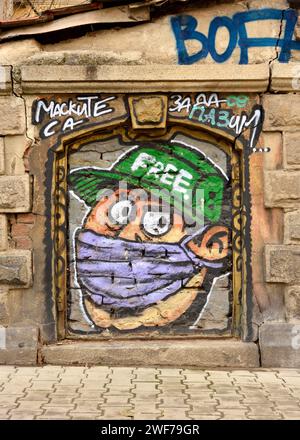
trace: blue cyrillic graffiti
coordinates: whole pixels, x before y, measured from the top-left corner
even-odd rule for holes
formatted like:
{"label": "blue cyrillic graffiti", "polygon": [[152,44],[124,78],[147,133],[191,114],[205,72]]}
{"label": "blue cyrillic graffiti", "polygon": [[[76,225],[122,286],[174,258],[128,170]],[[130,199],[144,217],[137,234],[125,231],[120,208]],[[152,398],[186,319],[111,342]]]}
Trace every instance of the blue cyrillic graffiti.
{"label": "blue cyrillic graffiti", "polygon": [[[231,18],[224,16],[220,17],[216,17],[211,21],[209,31],[207,36],[197,30],[198,22],[193,16],[187,15],[182,15],[171,17],[171,25],[175,36],[178,55],[178,60],[179,64],[192,64],[205,58],[210,54],[214,61],[218,63],[222,63],[228,60],[237,46],[240,48],[240,64],[248,64],[248,56],[249,48],[258,47],[276,47],[281,48],[278,58],[278,62],[285,63],[289,62],[291,55],[291,50],[300,50],[300,42],[293,40],[293,37],[298,15],[294,9],[289,9],[283,10],[268,8],[269,9],[254,10],[236,13]],[[284,33],[276,38],[252,38],[248,37],[246,24],[250,22],[260,21],[262,20],[278,20],[285,24]],[[218,29],[226,27],[230,36],[226,50],[222,53],[218,53],[216,49],[216,41]],[[187,40],[197,40],[201,45],[201,49],[195,54],[189,55],[186,45]]]}

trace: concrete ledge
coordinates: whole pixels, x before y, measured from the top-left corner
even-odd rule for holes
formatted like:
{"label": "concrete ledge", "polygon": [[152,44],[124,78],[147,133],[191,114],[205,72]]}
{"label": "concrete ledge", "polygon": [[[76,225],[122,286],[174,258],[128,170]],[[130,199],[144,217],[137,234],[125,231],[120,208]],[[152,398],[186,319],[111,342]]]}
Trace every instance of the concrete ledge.
{"label": "concrete ledge", "polygon": [[70,93],[107,92],[111,93],[126,92],[157,92],[180,91],[195,92],[200,91],[233,92],[263,92],[267,90],[269,82],[269,70],[268,65],[261,64],[257,65],[202,65],[190,66],[168,65],[134,66],[122,65],[112,66],[52,65],[33,65],[21,67],[21,81],[23,92],[28,94],[41,93]]}
{"label": "concrete ledge", "polygon": [[235,340],[183,340],[165,341],[161,340],[153,341],[136,340],[134,341],[104,341],[94,342],[70,341],[60,345],[50,345],[42,347],[42,358],[44,363],[58,365],[100,365],[123,366],[165,366],[188,367],[208,367],[212,368],[223,367],[244,367],[251,368],[259,366],[259,357],[257,344],[251,343],[245,343]]}
{"label": "concrete ledge", "polygon": [[5,66],[0,66],[0,95],[3,95],[10,94],[12,90],[11,73],[11,67]]}
{"label": "concrete ledge", "polygon": [[260,329],[260,335],[259,339],[261,354],[262,367],[300,368],[300,324],[282,323],[271,323],[271,322],[262,325]]}
{"label": "concrete ledge", "polygon": [[280,63],[273,63],[272,67],[271,90],[278,92],[278,91],[283,92],[300,92],[300,67],[299,63],[290,63],[286,64]]}

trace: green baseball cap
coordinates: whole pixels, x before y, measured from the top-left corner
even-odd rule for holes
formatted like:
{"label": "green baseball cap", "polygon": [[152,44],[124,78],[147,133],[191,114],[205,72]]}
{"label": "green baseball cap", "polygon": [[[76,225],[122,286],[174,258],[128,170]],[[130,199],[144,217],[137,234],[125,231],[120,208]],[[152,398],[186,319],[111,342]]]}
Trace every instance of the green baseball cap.
{"label": "green baseball cap", "polygon": [[[219,169],[212,164],[200,151],[173,143],[169,145],[153,143],[147,143],[142,146],[133,148],[119,158],[117,162],[109,169],[86,167],[71,171],[69,177],[71,189],[89,206],[93,206],[101,199],[101,191],[116,185],[119,181],[124,181],[131,186],[144,189],[153,193],[157,193],[164,198],[163,193],[171,195],[172,205],[181,210],[184,202],[185,215],[188,214],[194,221],[200,221],[200,217],[206,222],[218,222],[221,216],[223,196],[226,179]],[[202,197],[202,203],[199,208],[199,199],[196,195],[198,190]]]}

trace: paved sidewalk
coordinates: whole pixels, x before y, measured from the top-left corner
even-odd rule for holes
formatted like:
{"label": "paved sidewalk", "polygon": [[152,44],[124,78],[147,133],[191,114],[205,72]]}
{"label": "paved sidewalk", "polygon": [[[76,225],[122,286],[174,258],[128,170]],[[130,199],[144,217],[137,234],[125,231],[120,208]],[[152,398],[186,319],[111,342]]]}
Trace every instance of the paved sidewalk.
{"label": "paved sidewalk", "polygon": [[159,419],[185,419],[190,420],[217,419],[293,419],[300,420],[300,370],[200,370],[159,368],[71,367],[47,366],[34,368],[24,367],[0,366],[0,419]]}

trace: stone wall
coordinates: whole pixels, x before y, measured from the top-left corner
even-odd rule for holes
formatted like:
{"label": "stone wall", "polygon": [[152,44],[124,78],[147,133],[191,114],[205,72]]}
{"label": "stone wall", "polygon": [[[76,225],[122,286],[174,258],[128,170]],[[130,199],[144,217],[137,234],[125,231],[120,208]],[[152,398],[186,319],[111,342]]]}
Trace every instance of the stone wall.
{"label": "stone wall", "polygon": [[[1,167],[0,186],[1,190],[0,201],[0,241],[1,245],[0,258],[0,318],[1,326],[6,329],[6,349],[1,349],[1,361],[11,363],[35,363],[37,359],[38,327],[39,322],[35,320],[36,316],[32,313],[33,307],[27,317],[24,305],[30,301],[29,297],[32,286],[33,273],[32,260],[32,247],[29,234],[30,224],[35,221],[32,212],[32,177],[25,171],[24,154],[30,143],[26,136],[25,115],[25,100],[12,94],[12,83],[7,80],[5,87],[1,87],[2,95],[0,99],[1,116],[0,129],[0,141]],[[7,79],[11,77],[10,67],[1,67]]]}
{"label": "stone wall", "polygon": [[[248,343],[259,343],[262,366],[299,366],[300,328],[300,127],[299,111],[300,107],[298,50],[292,51],[289,63],[282,64],[278,61],[279,49],[274,47],[254,48],[249,51],[248,65],[240,66],[240,47],[235,47],[230,58],[223,64],[218,63],[209,55],[191,65],[179,66],[177,49],[170,25],[170,15],[165,15],[148,23],[126,28],[96,31],[81,37],[49,45],[30,39],[1,43],[0,49],[0,140],[0,338],[5,335],[6,347],[0,349],[0,363],[32,364],[40,360],[41,344],[57,341],[57,308],[55,292],[50,297],[47,289],[54,290],[51,279],[47,278],[47,267],[52,264],[47,255],[46,229],[51,230],[51,218],[45,216],[47,177],[44,164],[50,167],[48,151],[54,146],[50,142],[41,140],[39,132],[31,118],[33,100],[58,95],[90,93],[206,92],[255,94],[256,101],[263,106],[265,117],[262,133],[256,148],[267,148],[271,151],[252,154],[249,163],[249,185],[251,200],[251,260],[253,303],[251,307],[251,332],[248,328]],[[205,9],[192,7],[180,11],[196,18],[199,31],[208,36],[210,22],[217,16],[229,16],[252,9],[278,8],[285,11],[288,2],[264,0],[220,5]],[[282,21],[269,20],[262,26],[254,22],[249,24],[249,36],[279,38]],[[222,54],[226,50],[225,38],[217,38],[217,52]],[[189,43],[194,54],[200,50],[195,41]],[[248,318],[242,315],[242,323]]]}

